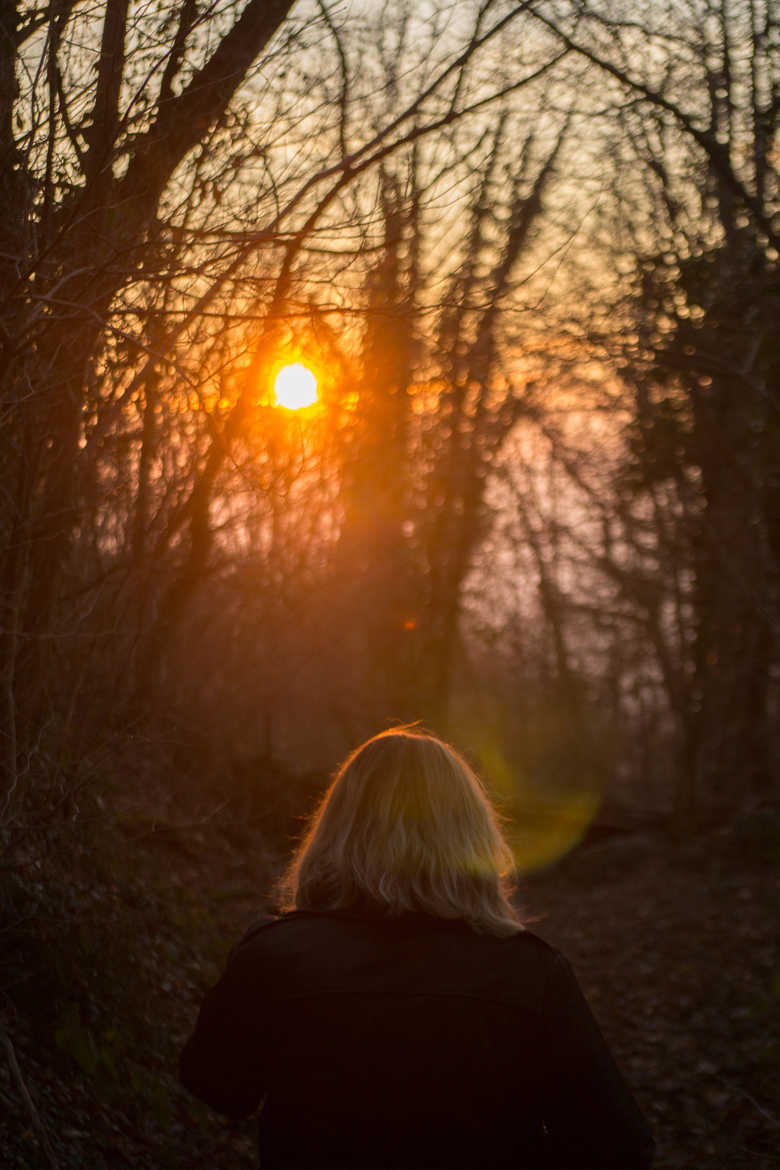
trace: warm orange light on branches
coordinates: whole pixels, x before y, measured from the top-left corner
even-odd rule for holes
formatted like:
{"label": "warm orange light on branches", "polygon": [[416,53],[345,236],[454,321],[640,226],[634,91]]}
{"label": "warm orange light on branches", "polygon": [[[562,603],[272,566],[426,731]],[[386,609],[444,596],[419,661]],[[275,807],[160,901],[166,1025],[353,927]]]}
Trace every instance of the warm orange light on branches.
{"label": "warm orange light on branches", "polygon": [[275,404],[290,410],[297,410],[314,404],[318,400],[317,381],[315,376],[310,369],[300,363],[295,363],[282,367],[276,376],[274,383]]}

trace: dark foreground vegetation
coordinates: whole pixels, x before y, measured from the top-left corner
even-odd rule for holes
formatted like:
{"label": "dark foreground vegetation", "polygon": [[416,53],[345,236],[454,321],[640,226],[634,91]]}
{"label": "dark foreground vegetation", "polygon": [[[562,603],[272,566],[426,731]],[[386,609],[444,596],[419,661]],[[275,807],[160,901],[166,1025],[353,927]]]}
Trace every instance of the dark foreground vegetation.
{"label": "dark foreground vegetation", "polygon": [[[177,1050],[192,1023],[201,992],[216,975],[234,938],[264,905],[282,850],[270,854],[260,826],[240,826],[223,814],[186,824],[169,816],[147,819],[129,809],[110,823],[102,817],[92,837],[62,829],[44,873],[36,864],[2,876],[0,1143],[3,1170],[144,1168],[253,1167],[253,1123],[227,1123],[189,1098],[176,1081]],[[567,952],[657,1134],[659,1170],[770,1170],[780,1164],[780,809],[766,808],[725,827],[712,827],[680,842],[659,831],[614,833],[587,841],[555,866],[523,881],[520,898],[534,929]],[[533,1060],[533,1053],[517,1052],[518,1062]]]}

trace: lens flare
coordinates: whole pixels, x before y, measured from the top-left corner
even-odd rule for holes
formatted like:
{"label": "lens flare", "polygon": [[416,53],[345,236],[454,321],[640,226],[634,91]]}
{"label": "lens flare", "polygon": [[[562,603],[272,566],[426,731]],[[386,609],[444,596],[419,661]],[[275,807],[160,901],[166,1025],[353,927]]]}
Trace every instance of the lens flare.
{"label": "lens flare", "polygon": [[318,400],[317,381],[312,371],[300,363],[294,363],[282,367],[276,376],[274,383],[275,404],[290,410],[297,410],[314,404]]}
{"label": "lens flare", "polygon": [[486,728],[472,727],[465,737],[478,763],[480,772],[497,801],[506,821],[505,830],[518,873],[529,873],[546,867],[563,857],[579,843],[599,811],[605,779],[578,761],[569,776],[561,776],[559,767],[554,784],[551,777],[529,775],[511,766],[503,749],[500,735]]}

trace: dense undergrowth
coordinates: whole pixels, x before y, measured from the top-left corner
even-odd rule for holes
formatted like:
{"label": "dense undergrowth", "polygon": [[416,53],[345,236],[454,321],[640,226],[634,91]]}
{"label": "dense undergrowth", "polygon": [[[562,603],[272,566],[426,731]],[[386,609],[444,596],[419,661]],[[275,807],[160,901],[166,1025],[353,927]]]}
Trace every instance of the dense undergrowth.
{"label": "dense undergrowth", "polygon": [[[231,1124],[216,1117],[180,1089],[176,1077],[177,1051],[191,1026],[202,990],[212,981],[237,935],[266,902],[283,854],[280,836],[225,809],[184,821],[168,811],[153,818],[128,804],[120,814],[97,810],[59,828],[43,852],[38,841],[16,848],[13,864],[0,871],[0,1164],[4,1170],[140,1168],[169,1170],[211,1166],[245,1168],[255,1165],[254,1123]],[[658,1136],[658,1167],[672,1169],[772,1170],[780,1159],[780,812],[767,809],[675,844],[661,834],[626,835],[580,848],[556,867],[525,881],[521,895],[534,929],[567,952]]]}

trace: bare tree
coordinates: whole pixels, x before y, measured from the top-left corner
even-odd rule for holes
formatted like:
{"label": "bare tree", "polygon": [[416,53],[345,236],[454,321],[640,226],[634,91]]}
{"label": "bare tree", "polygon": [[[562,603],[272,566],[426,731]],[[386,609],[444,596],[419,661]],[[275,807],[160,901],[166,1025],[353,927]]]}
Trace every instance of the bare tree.
{"label": "bare tree", "polygon": [[777,173],[778,57],[777,25],[770,5],[747,2],[660,7],[639,17],[616,5],[535,6],[537,19],[604,79],[591,127],[601,124],[614,166],[598,236],[612,271],[628,274],[621,284],[613,280],[612,321],[606,325],[595,287],[590,311],[580,316],[583,339],[600,359],[610,354],[627,390],[618,406],[631,412],[624,462],[606,503],[591,483],[591,505],[602,518],[601,564],[641,622],[659,666],[679,734],[678,814],[684,820],[701,801],[729,802],[747,791],[766,792],[772,780],[778,625],[777,483],[780,454],[777,444],[778,372],[773,340],[777,316]]}
{"label": "bare tree", "polygon": [[487,1],[450,21],[447,6],[432,6],[421,25],[411,6],[404,19],[425,32],[424,53],[412,56],[423,37],[407,42],[408,62],[383,108],[361,91],[357,35],[340,12],[322,3],[293,14],[289,3],[162,6],[153,13],[119,0],[98,13],[71,4],[3,10],[0,149],[5,197],[0,218],[5,517],[2,566],[4,759],[10,788],[20,760],[59,701],[75,711],[67,659],[83,678],[83,638],[90,627],[127,648],[137,696],[157,676],[166,643],[200,580],[212,569],[229,476],[248,474],[256,403],[276,354],[321,317],[336,274],[363,263],[360,222],[368,207],[359,180],[401,151],[466,119],[482,119],[495,101],[530,83],[565,54],[544,41],[535,64],[495,83],[478,66],[528,7]]}

